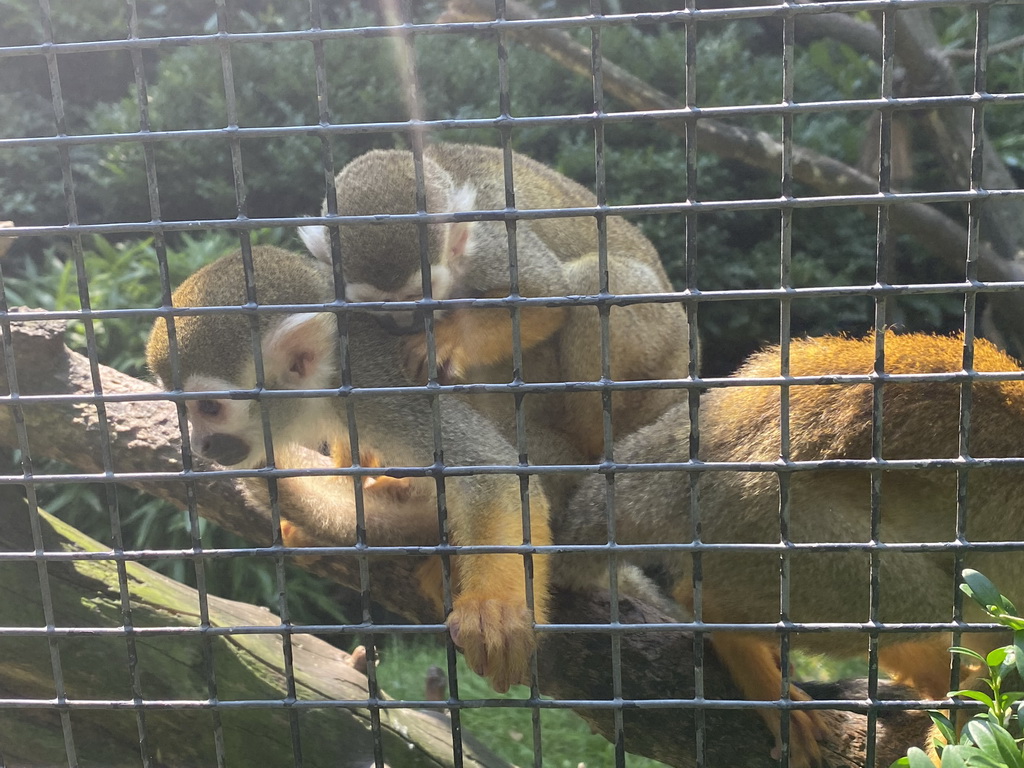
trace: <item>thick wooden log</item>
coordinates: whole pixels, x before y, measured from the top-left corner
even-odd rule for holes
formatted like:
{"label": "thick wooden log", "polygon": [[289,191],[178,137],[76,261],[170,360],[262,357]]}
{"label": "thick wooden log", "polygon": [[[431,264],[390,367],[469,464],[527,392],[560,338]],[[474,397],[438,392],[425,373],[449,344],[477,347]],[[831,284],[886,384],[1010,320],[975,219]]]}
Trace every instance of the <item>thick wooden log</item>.
{"label": "thick wooden log", "polygon": [[[42,567],[56,631],[52,642],[42,633],[14,636],[0,634],[0,698],[16,704],[0,709],[0,749],[6,765],[45,766],[69,764],[59,710],[54,706],[17,708],[17,700],[53,700],[56,695],[53,660],[57,658],[69,706],[70,731],[79,765],[112,768],[142,765],[140,750],[144,748],[154,766],[216,766],[218,730],[227,765],[290,766],[300,753],[303,766],[373,765],[374,752],[367,682],[348,654],[309,634],[291,637],[295,698],[299,701],[354,702],[349,706],[289,707],[282,704],[289,695],[280,619],[264,609],[208,595],[209,628],[246,627],[245,634],[203,633],[198,592],[132,561],[125,564],[130,609],[123,612],[117,564],[112,560],[61,560]],[[380,709],[380,746],[390,768],[437,768],[454,765],[451,722],[440,710]],[[33,560],[0,560],[0,627],[45,628],[39,565]],[[7,486],[0,497],[0,552],[32,552],[28,506]],[[102,552],[103,546],[42,511],[37,517],[46,552]],[[464,764],[483,768],[509,765],[469,737],[463,736]],[[134,656],[137,692],[150,706],[134,710],[130,657]],[[130,642],[123,631],[127,623],[136,630]],[[140,719],[146,742],[140,746]],[[247,706],[232,706],[241,701],[258,702]],[[222,707],[207,706],[214,698]]]}

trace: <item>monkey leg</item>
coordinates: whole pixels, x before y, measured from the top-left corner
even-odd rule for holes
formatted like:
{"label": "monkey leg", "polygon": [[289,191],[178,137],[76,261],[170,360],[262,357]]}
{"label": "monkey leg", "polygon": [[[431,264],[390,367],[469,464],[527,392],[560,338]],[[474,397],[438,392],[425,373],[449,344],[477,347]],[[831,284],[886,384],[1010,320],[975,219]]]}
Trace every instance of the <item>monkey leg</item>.
{"label": "monkey leg", "polygon": [[[434,328],[436,360],[439,379],[458,382],[468,369],[513,360],[513,337],[510,311],[503,308],[475,308],[470,307],[456,310],[436,320]],[[529,307],[519,310],[520,348],[524,350],[530,349],[556,333],[565,322],[567,311],[564,307]],[[406,346],[406,371],[415,382],[425,382],[427,377],[427,342],[425,334],[411,337]],[[499,298],[508,295],[503,292],[492,292],[484,297]]]}
{"label": "monkey leg", "polygon": [[[926,699],[945,699],[951,683],[950,672],[949,635],[930,636],[920,641],[909,641],[879,648],[879,663],[893,679],[916,690]],[[936,747],[946,742],[935,725],[930,728],[925,750],[937,767],[941,761]],[[958,733],[963,723],[958,715],[955,719]]]}
{"label": "monkey leg", "polygon": [[[708,638],[718,659],[724,665],[745,699],[756,701],[779,701],[782,693],[782,675],[779,650],[776,638],[770,635],[732,632],[714,632]],[[792,768],[809,768],[822,762],[818,742],[825,728],[819,715],[814,710],[790,710],[788,714],[789,722],[789,763]],[[781,732],[782,712],[776,709],[764,709],[757,711],[775,738],[772,754],[775,758],[781,757],[782,739]],[[704,604],[704,619],[712,624],[736,621],[735,615],[723,615],[714,610],[714,606],[724,603],[706,592]],[[673,598],[693,615],[692,592],[689,583],[680,583],[673,591]],[[793,701],[809,701],[812,697],[790,684],[787,698]]]}
{"label": "monkey leg", "polygon": [[[534,623],[546,623],[548,616],[549,565],[547,556],[533,555],[533,611],[527,601],[525,561],[521,554],[478,554],[457,556],[458,589],[447,624],[454,643],[462,649],[468,664],[476,673],[488,678],[496,691],[505,693],[511,685],[529,682],[531,658],[536,646]],[[488,510],[476,513],[478,520],[473,527],[472,542],[464,533],[455,544],[519,544],[524,540],[517,496],[514,503],[496,507],[494,498]],[[533,545],[546,545],[551,543],[546,504],[542,496],[532,498],[531,537]]]}
{"label": "monkey leg", "polygon": [[[437,556],[428,558],[416,568],[415,574],[416,582],[420,592],[431,602],[439,616],[444,616],[444,581],[441,557]],[[458,583],[458,563],[453,559],[450,563],[450,580],[454,592],[454,585]]]}
{"label": "monkey leg", "polygon": [[[466,590],[457,596],[447,622],[453,640],[463,651],[468,664],[476,673],[488,678],[496,691],[504,693],[514,684],[527,684],[530,677],[530,661],[536,645],[532,616],[526,601],[523,585],[524,573],[520,556],[487,555],[476,557],[503,558],[501,563],[487,565],[485,569],[471,558],[461,558],[460,567],[466,581],[479,581],[482,586]],[[535,597],[540,598],[540,580],[546,573],[545,559],[534,555]],[[536,599],[534,611],[537,622],[544,622],[547,613],[542,607],[546,600]],[[488,589],[485,582],[492,584],[494,588]]]}
{"label": "monkey leg", "polygon": [[879,649],[879,662],[894,680],[915,690],[927,699],[944,699],[950,688],[950,635],[940,634],[890,645],[882,645]]}

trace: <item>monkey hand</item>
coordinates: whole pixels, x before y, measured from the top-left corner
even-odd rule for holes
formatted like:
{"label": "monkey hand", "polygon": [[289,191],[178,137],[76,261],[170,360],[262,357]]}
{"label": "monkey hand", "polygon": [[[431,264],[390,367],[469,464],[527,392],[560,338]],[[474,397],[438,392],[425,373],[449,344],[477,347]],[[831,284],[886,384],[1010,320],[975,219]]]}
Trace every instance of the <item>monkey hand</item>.
{"label": "monkey hand", "polygon": [[536,643],[531,614],[524,601],[505,601],[481,594],[467,593],[457,597],[447,622],[453,642],[462,649],[468,664],[476,673],[489,679],[493,688],[500,693],[506,692],[512,684],[527,684],[530,677],[530,662]]}
{"label": "monkey hand", "polygon": [[[437,381],[442,385],[454,383],[464,373],[463,352],[457,334],[444,330],[450,326],[438,321],[434,332]],[[428,379],[428,347],[425,333],[408,338],[406,342],[405,373],[416,383],[426,383]]]}

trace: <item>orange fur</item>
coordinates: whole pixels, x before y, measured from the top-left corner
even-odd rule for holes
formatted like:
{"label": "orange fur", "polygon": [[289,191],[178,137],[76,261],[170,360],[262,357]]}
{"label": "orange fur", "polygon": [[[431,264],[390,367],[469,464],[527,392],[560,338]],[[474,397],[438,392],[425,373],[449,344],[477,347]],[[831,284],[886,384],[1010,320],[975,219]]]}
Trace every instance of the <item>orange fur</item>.
{"label": "orange fur", "polygon": [[[796,461],[871,458],[873,389],[871,384],[791,385],[790,390],[790,458]],[[957,457],[961,384],[936,382],[910,383],[896,381],[884,383],[881,455],[885,460]],[[733,461],[775,461],[780,454],[780,390],[778,386],[732,388],[716,393],[704,415],[710,432],[704,458]],[[920,471],[891,471],[883,474],[882,541],[953,540],[955,469]],[[794,506],[818,505],[820,515],[853,515],[826,528],[797,527],[796,540],[867,541],[868,537],[867,471],[821,471],[793,474],[791,492]],[[882,619],[895,621],[942,620],[950,615],[953,594],[950,556],[910,555],[883,561],[883,568],[901,569],[883,588]],[[979,457],[1020,456],[1024,451],[1024,381],[974,381],[971,385],[972,411],[969,453]],[[948,635],[881,635],[881,666],[929,698],[944,698],[949,686]],[[1012,538],[1020,524],[1009,499],[1024,490],[1019,470],[971,470],[967,538],[979,541]],[[853,605],[867,604],[866,571],[846,571],[846,564],[859,561],[855,554],[844,560],[822,557],[816,573],[794,570],[791,614],[796,621],[847,618],[825,607],[839,589]],[[875,357],[874,336],[857,339],[830,337],[792,341],[790,375],[871,374]],[[884,369],[889,374],[951,373],[963,370],[963,341],[961,337],[886,334]],[[775,647],[773,637],[722,633],[711,640],[748,697],[777,699],[782,673],[766,661],[768,654],[753,652],[747,643]],[[771,621],[771,611],[752,611],[734,587],[717,585],[711,575],[705,585],[705,616],[714,621]],[[794,635],[793,646],[843,656],[863,653],[863,637],[853,633]],[[977,555],[978,566],[1006,589],[1016,589],[1024,575],[1024,562],[1011,556]],[[982,339],[974,345],[974,369],[981,372],[1020,371],[1021,365]],[[731,481],[746,490],[733,498],[759,498],[777,506],[775,475],[739,473]],[[780,367],[776,348],[754,356],[737,374],[737,378],[779,376]],[[798,766],[817,762],[817,745],[798,717],[792,739]],[[997,635],[965,635],[983,653],[1001,642]],[[966,666],[961,685],[967,687],[974,672]],[[907,588],[903,598],[896,583],[902,580]]]}
{"label": "orange fur", "polygon": [[[490,365],[513,359],[513,336],[510,310],[503,308],[469,308],[458,309],[437,318],[434,331],[437,368],[444,383],[461,380],[472,366]],[[556,308],[530,307],[519,311],[521,349],[525,352],[551,337],[561,329],[567,319],[567,309],[563,307]],[[427,341],[425,335],[417,335],[408,340],[407,351],[408,357],[407,370],[414,381],[426,382]],[[484,296],[488,298],[508,297],[507,291],[492,291]]]}
{"label": "orange fur", "polygon": [[[1016,542],[1024,539],[1024,468],[1008,465],[957,467],[916,466],[915,460],[958,459],[961,391],[967,385],[972,408],[967,454],[977,458],[1024,457],[1024,381],[973,380],[967,383],[886,381],[882,386],[881,460],[910,460],[910,466],[878,469],[848,462],[872,459],[873,383],[793,383],[789,387],[787,460],[836,463],[811,469],[782,467],[781,388],[778,384],[714,388],[701,397],[700,460],[711,463],[768,463],[769,469],[703,469],[698,484],[700,538],[704,544],[779,545],[782,536],[780,504],[787,500],[787,540],[797,545],[854,544],[858,547],[795,547],[787,552],[788,619],[797,623],[863,623],[871,619],[870,565],[878,563],[877,620],[886,623],[939,623],[952,619],[958,565],[982,571],[1017,604],[1024,602],[1024,553],[1011,548],[966,550],[962,564],[949,548],[926,551],[885,546],[913,542],[945,544],[957,540],[958,482],[966,481],[967,509],[963,534],[968,542]],[[780,619],[780,552],[765,549],[712,548],[702,552],[702,615],[709,623],[772,625]],[[631,472],[616,477],[616,541],[629,545],[690,541],[696,522],[690,515],[691,473]],[[949,685],[949,633],[879,633],[881,667],[932,700],[944,697]],[[783,686],[775,631],[712,632],[712,646],[748,698],[778,701]],[[791,341],[790,375],[811,378],[873,373],[876,338],[828,337]],[[883,369],[888,374],[957,373],[963,368],[963,337],[887,333]],[[687,460],[689,431],[686,406],[675,406],[656,422],[615,444],[615,460],[629,464]],[[555,516],[555,536],[558,543],[597,544],[607,541],[606,482],[598,476],[584,480],[564,516]],[[851,631],[791,632],[792,648],[839,657],[864,657],[868,645],[864,633]],[[684,607],[692,607],[693,559],[690,554],[652,552],[636,555],[636,564],[660,567],[674,586],[673,597]],[[808,766],[818,761],[818,716],[807,710],[790,714],[791,765]],[[600,556],[566,558],[556,562],[556,582],[569,587],[607,578],[607,564]],[[986,341],[976,340],[973,351],[976,371],[1022,373],[1021,365]],[[780,357],[778,347],[752,355],[733,379],[779,377]],[[983,654],[1006,641],[996,633],[965,633],[962,641]],[[877,526],[873,528],[871,498],[873,482],[881,484]],[[773,734],[781,733],[777,710],[761,711]],[[983,619],[976,607],[965,600],[965,618]],[[960,687],[969,687],[975,672],[965,665]],[[872,554],[862,546],[876,540],[881,544]]]}

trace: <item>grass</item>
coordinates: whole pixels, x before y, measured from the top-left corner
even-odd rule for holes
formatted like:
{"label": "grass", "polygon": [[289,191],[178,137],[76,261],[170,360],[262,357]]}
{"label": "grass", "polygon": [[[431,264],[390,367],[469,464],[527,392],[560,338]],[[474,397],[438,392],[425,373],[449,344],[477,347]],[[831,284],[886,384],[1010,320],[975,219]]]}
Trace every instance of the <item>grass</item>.
{"label": "grass", "polygon": [[[544,709],[539,711],[540,723],[540,765],[546,768],[577,768],[582,764],[589,768],[602,768],[615,765],[613,746],[602,737],[591,733],[588,725],[571,711]],[[462,727],[502,757],[519,766],[534,766],[533,710],[525,707],[482,707],[462,710]],[[377,675],[380,686],[390,696],[399,700],[423,700],[425,693],[425,680],[431,666],[447,669],[445,648],[427,643],[407,644],[392,643],[381,648]],[[457,670],[459,694],[462,699],[526,699],[530,694],[528,688],[517,686],[504,695],[494,693],[485,681],[471,672],[460,655]],[[628,754],[625,763],[629,768],[658,768],[662,763]]]}
{"label": "grass", "polygon": [[[541,709],[540,713],[540,765],[544,768],[604,768],[615,764],[613,746],[601,736],[591,733],[588,725],[570,710]],[[533,710],[526,707],[485,707],[466,708],[462,712],[463,728],[506,760],[518,766],[534,766]],[[447,669],[445,648],[441,645],[427,642],[390,642],[379,650],[380,661],[377,671],[379,686],[391,697],[398,700],[422,700],[426,697],[425,684],[431,666]],[[866,664],[861,660],[843,662],[804,654],[794,654],[793,662],[799,679],[822,680],[861,677],[866,674]],[[491,699],[526,700],[530,694],[528,688],[516,686],[507,695],[495,694],[484,680],[471,672],[459,655],[457,669],[459,697],[466,700]],[[628,768],[659,768],[662,763],[628,754],[625,763]]]}

